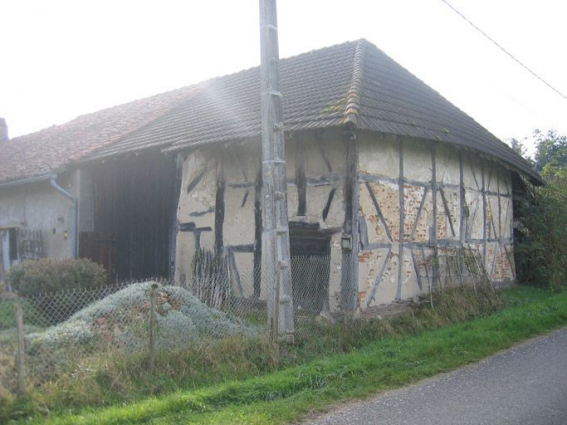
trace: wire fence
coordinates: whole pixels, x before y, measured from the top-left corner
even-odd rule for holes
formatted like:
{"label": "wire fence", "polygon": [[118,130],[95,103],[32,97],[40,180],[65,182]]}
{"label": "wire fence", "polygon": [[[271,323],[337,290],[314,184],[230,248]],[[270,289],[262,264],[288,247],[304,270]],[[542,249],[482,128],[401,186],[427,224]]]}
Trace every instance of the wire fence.
{"label": "wire fence", "polygon": [[[0,388],[12,390],[18,387],[18,374],[15,367],[19,337],[24,339],[27,380],[38,386],[52,378],[55,371],[83,358],[113,352],[148,354],[148,368],[152,367],[152,357],[163,352],[193,348],[207,349],[225,338],[257,339],[268,334],[266,292],[270,282],[259,270],[239,271],[237,275],[228,265],[209,258],[194,267],[192,279],[187,282],[154,280],[86,289],[79,289],[21,297],[14,294],[0,299]],[[306,332],[301,326],[328,308],[330,257],[294,257],[291,266],[295,311],[296,333]],[[16,305],[22,306],[23,335],[18,335]]]}
{"label": "wire fence", "polygon": [[[42,385],[57,375],[57,370],[94,356],[98,358],[119,352],[127,355],[142,354],[151,371],[156,354],[197,348],[205,350],[218,346],[219,341],[236,338],[255,339],[266,337],[270,329],[268,325],[267,297],[270,280],[258,270],[236,272],[229,264],[209,257],[193,267],[192,280],[185,282],[155,280],[100,287],[92,289],[79,289],[22,297],[0,298],[0,393],[4,390],[14,391],[24,386],[23,378],[34,385]],[[351,278],[342,266],[346,258],[334,259],[328,256],[292,257],[291,272],[294,331],[297,336],[307,337],[316,318],[330,321],[344,308],[350,308],[344,298],[345,283]],[[444,252],[421,263],[424,275],[436,274],[437,283],[433,282],[433,286],[442,285],[449,279],[461,284],[485,278],[476,257],[469,254]],[[18,332],[17,325],[18,317],[16,305],[21,307],[22,329]],[[17,369],[18,359],[24,359],[26,372]],[[20,356],[18,348],[24,346],[23,352]],[[105,367],[103,362],[96,367]]]}

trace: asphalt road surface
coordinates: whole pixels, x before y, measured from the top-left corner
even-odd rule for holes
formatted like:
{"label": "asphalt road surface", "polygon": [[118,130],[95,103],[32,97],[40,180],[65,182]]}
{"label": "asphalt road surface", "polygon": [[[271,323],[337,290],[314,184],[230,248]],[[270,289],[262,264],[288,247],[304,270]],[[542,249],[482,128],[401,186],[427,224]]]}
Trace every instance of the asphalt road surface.
{"label": "asphalt road surface", "polygon": [[498,425],[502,424],[567,425],[567,327],[546,336],[538,338],[495,355],[477,364],[429,379],[403,389],[387,392],[368,400],[350,404],[305,423],[325,425],[346,424],[367,425],[371,424],[438,425],[478,425],[483,424]]}

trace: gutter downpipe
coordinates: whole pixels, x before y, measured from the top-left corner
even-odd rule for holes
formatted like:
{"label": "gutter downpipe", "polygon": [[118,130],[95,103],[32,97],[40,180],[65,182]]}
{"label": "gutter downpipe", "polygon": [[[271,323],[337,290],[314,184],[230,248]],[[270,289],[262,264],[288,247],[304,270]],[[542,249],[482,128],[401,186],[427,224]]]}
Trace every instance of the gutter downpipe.
{"label": "gutter downpipe", "polygon": [[53,188],[59,192],[71,201],[72,201],[72,240],[72,258],[78,258],[78,201],[68,192],[60,186],[58,184],[56,180],[58,176],[54,174],[50,176],[50,184]]}

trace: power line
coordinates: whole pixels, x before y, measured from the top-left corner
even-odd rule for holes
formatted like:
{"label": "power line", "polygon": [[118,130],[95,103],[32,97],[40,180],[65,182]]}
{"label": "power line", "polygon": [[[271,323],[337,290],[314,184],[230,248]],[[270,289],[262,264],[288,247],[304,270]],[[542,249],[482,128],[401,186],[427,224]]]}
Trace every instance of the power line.
{"label": "power line", "polygon": [[469,24],[495,45],[512,59],[534,76],[543,83],[562,97],[567,100],[567,96],[562,93],[529,68],[505,49],[493,39],[461,13],[445,0],[440,0],[456,13]]}

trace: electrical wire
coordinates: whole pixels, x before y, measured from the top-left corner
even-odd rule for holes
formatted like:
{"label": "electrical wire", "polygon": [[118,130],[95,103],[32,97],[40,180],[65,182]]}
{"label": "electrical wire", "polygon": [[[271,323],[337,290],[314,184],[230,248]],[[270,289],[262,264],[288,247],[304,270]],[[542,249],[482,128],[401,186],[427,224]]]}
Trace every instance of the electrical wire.
{"label": "electrical wire", "polygon": [[567,100],[567,96],[562,93],[529,68],[518,59],[505,49],[493,39],[482,30],[478,27],[460,12],[452,6],[449,2],[445,0],[440,0],[444,3],[457,14],[485,37],[516,62],[535,77],[543,83],[562,97]]}

